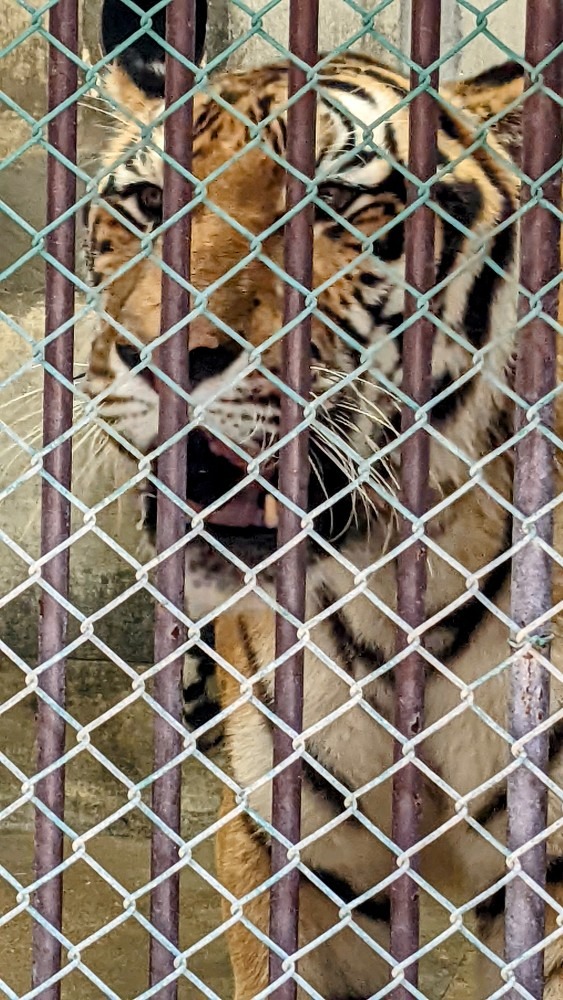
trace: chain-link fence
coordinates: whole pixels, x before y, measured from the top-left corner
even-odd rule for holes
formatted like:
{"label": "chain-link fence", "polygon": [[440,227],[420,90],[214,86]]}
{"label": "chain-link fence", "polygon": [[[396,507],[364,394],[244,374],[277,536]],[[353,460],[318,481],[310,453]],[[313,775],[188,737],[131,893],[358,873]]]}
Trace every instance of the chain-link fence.
{"label": "chain-link fence", "polygon": [[502,0],[478,7],[460,0],[336,4],[183,0],[106,0],[98,10],[59,0],[40,6],[9,0],[2,37],[2,325],[2,578],[0,654],[0,992],[7,997],[325,997],[546,997],[563,997],[561,799],[560,547],[558,397],[563,18],[556,0]]}

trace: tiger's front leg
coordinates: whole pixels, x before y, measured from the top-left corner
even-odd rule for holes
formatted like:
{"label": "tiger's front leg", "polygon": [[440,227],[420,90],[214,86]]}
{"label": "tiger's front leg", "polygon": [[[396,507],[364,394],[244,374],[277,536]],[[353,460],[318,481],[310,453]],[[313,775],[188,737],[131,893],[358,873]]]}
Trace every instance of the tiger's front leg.
{"label": "tiger's front leg", "polygon": [[[389,898],[384,892],[351,907],[347,905],[363,894],[363,880],[368,886],[379,880],[374,870],[379,866],[387,871],[389,860],[374,837],[356,820],[346,819],[331,832],[322,830],[323,823],[318,817],[314,825],[320,835],[301,853],[305,869],[328,888],[328,895],[303,872],[300,882],[299,947],[305,951],[296,968],[299,975],[327,1000],[369,997],[388,983],[390,967],[377,948],[389,949]],[[227,894],[223,899],[224,921],[233,921],[226,934],[234,976],[236,1000],[249,1000],[266,988],[268,981],[269,949],[268,942],[270,909],[268,891],[262,888],[270,878],[271,860],[269,834],[256,816],[268,817],[268,803],[259,806],[251,799],[249,812],[242,811],[232,787],[224,787],[220,819],[224,820],[216,836],[216,873]],[[222,708],[231,710],[225,719],[225,742],[232,777],[239,781],[240,758],[249,752],[265,778],[271,766],[269,722],[256,705],[242,698],[240,685],[235,675],[224,669],[219,675]],[[216,649],[250,680],[260,668],[253,642],[259,634],[271,637],[270,618],[262,620],[221,616],[216,623]],[[311,822],[311,801],[304,793],[302,835],[307,838],[307,827]],[[255,698],[265,697],[258,679],[252,685]],[[347,882],[353,872],[362,888]],[[298,987],[299,1000],[311,995]],[[240,799],[247,784],[243,780]],[[334,902],[334,896],[343,901],[341,905]],[[268,781],[268,802],[272,786]]]}

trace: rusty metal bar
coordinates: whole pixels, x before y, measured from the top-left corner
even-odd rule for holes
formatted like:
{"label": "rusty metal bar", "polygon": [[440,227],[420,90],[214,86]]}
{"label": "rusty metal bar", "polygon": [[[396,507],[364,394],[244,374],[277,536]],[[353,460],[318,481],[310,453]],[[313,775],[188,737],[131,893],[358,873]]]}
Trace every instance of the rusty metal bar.
{"label": "rusty metal bar", "polygon": [[[41,497],[41,557],[46,556],[70,536],[70,502],[55,486],[43,479]],[[73,394],[54,374],[44,371],[43,446],[53,442],[73,424]],[[39,773],[62,757],[65,749],[65,724],[63,718],[38,695],[36,726],[36,765]],[[65,648],[68,613],[54,596],[41,591],[37,661],[41,664],[57,656]],[[54,264],[46,263],[45,282],[46,309],[45,332],[47,337],[74,315],[74,284]],[[50,152],[47,164],[46,222],[51,225],[74,205],[76,198],[76,176]],[[44,878],[63,861],[63,835],[62,828],[36,808],[34,846],[36,879]],[[60,970],[61,946],[48,927],[34,920],[32,931],[32,987],[37,988]],[[53,111],[74,94],[77,88],[77,68],[75,63],[56,47],[50,45],[48,71],[48,110]],[[76,161],[77,135],[76,106],[73,102],[48,122],[48,143],[71,163]],[[71,52],[77,52],[78,0],[59,0],[49,11],[49,32]],[[72,215],[45,236],[45,252],[71,273],[75,266],[75,222]],[[42,885],[34,895],[34,904],[39,914],[54,929],[60,931],[62,923],[62,874],[57,874]],[[71,384],[73,376],[73,328],[69,327],[45,347],[45,361]],[[37,782],[36,797],[57,817],[64,818],[64,766]],[[67,439],[44,457],[43,468],[65,490],[71,489],[72,443]],[[43,564],[42,577],[63,599],[68,596],[69,552],[67,548]],[[65,702],[65,661],[61,657],[40,676],[38,687],[62,708]],[[60,985],[57,981],[39,992],[43,1000],[60,1000]]]}
{"label": "rusty metal bar", "polygon": [[[288,109],[286,162],[306,177],[313,178],[315,173],[316,94],[310,89]],[[298,939],[299,873],[295,868],[272,886],[270,904],[270,937],[288,956],[296,951]],[[306,289],[312,288],[314,206],[309,203],[295,213],[285,226],[284,270]],[[272,825],[292,845],[300,838],[302,769],[299,761],[281,770],[272,782]],[[283,381],[304,399],[310,396],[310,354],[311,320],[309,316],[295,325],[283,340],[282,373]],[[307,545],[303,541],[290,549],[278,562],[277,601],[301,622],[305,619]],[[303,511],[308,507],[308,434],[303,431],[282,448],[279,463],[279,490]],[[302,730],[303,650],[291,655],[275,672],[275,709],[279,717],[296,732]],[[289,23],[289,47],[291,52],[310,67],[318,61],[318,0],[290,0]],[[301,531],[300,517],[279,504],[278,546],[283,546]],[[280,435],[285,436],[303,420],[303,411],[298,403],[282,393]],[[279,614],[276,618],[276,658],[292,648],[297,638],[296,628]],[[301,314],[305,304],[304,294],[289,284],[285,284],[284,325]],[[287,171],[286,206],[288,210],[295,208],[307,194],[307,184]],[[292,754],[292,740],[277,727],[274,732],[273,765],[277,766]],[[307,81],[307,72],[290,62],[288,92],[290,97],[300,91]],[[272,843],[272,873],[279,871],[287,862],[287,849],[274,837]],[[278,1000],[296,1000],[296,983],[291,977],[274,992]],[[281,961],[270,951],[270,983],[282,974]]]}
{"label": "rusty metal bar", "polygon": [[[557,317],[558,287],[541,296],[542,288],[560,273],[560,222],[549,208],[535,204],[522,216],[520,238],[520,282],[528,292],[541,297],[543,316],[532,316],[520,332],[515,385],[520,396],[531,406],[551,392],[556,383],[556,333],[544,316]],[[510,734],[519,741],[546,718],[549,711],[549,676],[535,651],[548,655],[550,626],[546,623],[518,645],[511,667],[508,714]],[[542,89],[528,97],[523,106],[522,170],[532,181],[540,179],[560,161],[563,141],[560,107]],[[524,629],[552,607],[551,559],[532,539],[513,557],[511,613],[519,628]],[[514,506],[528,518],[547,504],[553,495],[553,448],[538,428],[527,435],[517,444],[515,457]],[[544,831],[547,821],[547,790],[544,783],[533,775],[524,763],[508,779],[508,847],[513,852]],[[517,877],[506,886],[505,959],[511,963],[543,940],[545,906],[540,896]],[[559,0],[527,0],[525,57],[533,67],[546,58],[562,40],[563,24]],[[539,952],[516,967],[515,979],[532,997],[543,998],[543,952]],[[546,883],[546,846],[544,840],[520,855],[522,870],[541,887]],[[548,768],[548,732],[525,743],[526,756],[542,771]],[[561,200],[561,169],[541,184],[543,198],[558,207]],[[552,518],[548,514],[534,523],[538,539],[552,542]],[[558,60],[553,61],[543,74],[546,83],[557,92],[560,85]],[[553,404],[540,408],[542,424],[552,426]],[[524,537],[520,521],[514,521],[514,542]],[[523,183],[522,202],[529,202],[532,196],[529,185]],[[524,412],[517,410],[516,428],[525,426]],[[528,299],[522,295],[521,306],[523,316],[531,309]],[[515,998],[521,994],[514,990],[508,995]]]}
{"label": "rusty metal bar", "polygon": [[[159,883],[151,893],[151,920],[157,930],[175,947],[179,942],[179,873],[174,873]],[[193,107],[191,98],[170,114],[165,123],[164,144],[168,156],[186,170],[191,168]],[[171,0],[166,10],[166,38],[180,54],[193,61],[195,46],[195,0]],[[181,787],[181,769],[176,765],[153,784],[152,808],[166,828],[175,832],[180,831]],[[188,386],[188,331],[184,325],[155,351],[155,364],[186,393]],[[162,256],[165,263],[184,280],[189,280],[191,216],[188,212],[168,228],[163,238]],[[167,447],[158,460],[158,478],[180,500],[185,502],[187,481],[187,452],[185,438]],[[188,413],[186,399],[159,379],[159,445],[163,444],[188,423]],[[182,654],[155,676],[154,697],[170,716],[180,723],[182,716]],[[185,552],[183,548],[158,563],[156,587],[172,606],[184,609]],[[185,535],[185,515],[175,501],[158,491],[156,553],[162,553]],[[172,611],[156,603],[154,655],[156,663],[173,653],[186,639],[185,629]],[[186,318],[190,309],[189,295],[173,277],[162,274],[161,335]],[[181,734],[164,717],[154,716],[154,771],[159,770],[181,753],[183,741]],[[164,170],[163,219],[169,218],[192,199],[192,184],[167,161]],[[163,828],[154,827],[152,835],[151,876],[154,880],[178,861],[178,847]],[[193,87],[193,73],[178,60],[166,54],[165,99],[167,108]],[[150,956],[150,982],[153,987],[173,972],[174,954],[151,937]],[[158,992],[160,1000],[176,1000],[178,983],[175,979]]]}
{"label": "rusty metal bar", "polygon": [[[405,225],[406,253],[405,278],[421,295],[430,291],[435,283],[434,248],[435,217],[431,208],[423,204],[410,216]],[[409,170],[420,182],[426,182],[435,174],[437,163],[436,137],[439,109],[431,94],[425,91],[412,100],[409,116]],[[430,399],[431,368],[434,327],[429,317],[423,314],[403,334],[403,390],[419,407]],[[393,957],[401,963],[417,950],[419,943],[419,900],[418,887],[407,871],[392,884],[391,891],[391,917],[390,946]],[[395,669],[395,726],[408,739],[422,730],[424,709],[424,659],[413,650]],[[412,628],[419,626],[425,619],[426,551],[424,541],[416,541],[399,555],[397,571],[397,611]],[[421,778],[419,769],[410,764],[398,770],[393,781],[392,838],[403,852],[416,844],[419,834],[421,798]],[[405,441],[401,450],[401,502],[417,517],[428,509],[429,436],[422,428]],[[411,23],[411,59],[423,70],[433,64],[440,56],[441,0],[412,0]],[[411,407],[404,406],[402,416],[402,432],[413,426],[415,414]],[[414,986],[418,980],[418,963],[412,963],[405,968],[405,980]],[[405,315],[411,315],[417,309],[415,297],[407,293],[405,297]],[[411,995],[408,989],[399,985],[393,994],[400,1000],[407,1000]],[[415,185],[409,183],[409,201],[419,196]],[[411,88],[419,84],[419,73],[411,70]],[[406,646],[406,637],[401,630],[398,640],[400,650]],[[402,526],[406,536],[410,535],[411,525],[408,521]],[[432,86],[438,87],[438,73],[433,73]],[[401,758],[401,746],[395,745],[396,760]],[[417,868],[417,859],[413,856],[410,867]]]}

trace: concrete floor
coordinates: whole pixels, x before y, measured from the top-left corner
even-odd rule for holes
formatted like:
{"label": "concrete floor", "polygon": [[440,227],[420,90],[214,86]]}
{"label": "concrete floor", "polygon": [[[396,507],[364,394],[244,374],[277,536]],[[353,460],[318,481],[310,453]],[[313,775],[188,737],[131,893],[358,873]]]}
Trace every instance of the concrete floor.
{"label": "concrete floor", "polygon": [[[16,889],[1,876],[2,866],[24,887],[32,883],[32,808],[25,803],[0,824],[0,997],[3,993],[1,980],[19,997],[29,988],[31,918],[23,912],[2,925],[2,917],[18,904]],[[76,968],[64,979],[63,1000],[92,1000],[104,995],[129,1000],[147,989],[148,934],[133,915],[82,953],[85,964],[109,989],[105,994]],[[0,704],[21,697],[2,717],[0,728],[0,754],[13,765],[0,767],[0,811],[20,798],[22,776],[34,772],[34,695],[26,694],[22,672],[7,660],[0,660]],[[126,789],[86,747],[66,768],[66,822],[78,837],[127,804]],[[86,841],[88,856],[128,891],[136,891],[149,880],[149,824],[137,808]],[[82,856],[69,868],[64,887],[64,931],[75,945],[123,913],[120,896]],[[115,716],[91,731],[91,744],[132,780],[139,781],[151,771],[151,710],[140,700],[117,711]],[[67,709],[81,726],[91,722],[112,707],[117,708],[131,690],[129,681],[112,663],[72,660],[68,664]],[[421,988],[430,1000],[469,1000],[472,955],[464,940],[458,935],[438,948],[421,965]],[[215,890],[198,874],[187,866],[181,877],[181,944],[185,949],[221,924],[220,900]],[[219,803],[220,783],[201,763],[190,761],[183,767],[182,836],[188,840],[214,823]],[[232,982],[224,938],[220,937],[202,948],[190,962],[190,968],[216,995],[227,1000],[232,996]],[[423,916],[426,932],[431,938],[447,928],[447,919],[423,900]],[[213,872],[213,843],[209,837],[194,852],[194,860],[206,871]],[[199,988],[182,979],[180,998],[201,996]],[[148,915],[148,898],[142,897],[138,911]],[[75,732],[68,730],[67,749],[76,745]],[[72,837],[66,843],[67,855],[72,856]],[[215,764],[224,764],[220,754],[214,757]]]}
{"label": "concrete floor", "polygon": [[[108,989],[104,993],[80,971],[72,970],[63,980],[63,1000],[90,1000],[105,995],[128,1000],[147,989],[148,935],[133,915],[82,953],[88,967]],[[112,549],[111,537],[133,553],[137,542],[132,509],[125,503],[102,514],[98,521],[108,533],[110,544],[92,532],[71,548],[72,599],[82,612],[92,613],[132,582],[131,573]],[[19,800],[22,776],[34,774],[34,696],[25,693],[24,675],[10,660],[0,659],[0,706],[11,698],[18,699],[0,720],[0,751],[13,767],[0,763],[0,811]],[[125,787],[85,747],[66,768],[66,823],[80,836],[127,803]],[[68,709],[81,726],[118,706],[131,691],[130,681],[113,662],[100,660],[97,648],[86,642],[68,664]],[[149,879],[149,828],[141,812],[133,810],[88,841],[89,856],[129,890],[140,888]],[[76,945],[123,912],[119,896],[82,857],[67,870],[64,895],[64,931]],[[122,708],[92,731],[92,745],[136,782],[151,771],[151,711],[143,701]],[[31,918],[24,912],[3,923],[2,918],[17,905],[17,893],[0,870],[0,996],[18,997],[29,990]],[[98,634],[131,665],[142,671],[150,662],[152,608],[142,594],[126,602],[96,625]],[[421,988],[431,1000],[466,1000],[469,996],[471,951],[459,935],[433,951],[421,966]],[[42,261],[37,257],[15,272],[0,290],[0,307],[36,342],[43,336]],[[3,198],[34,226],[43,219],[44,155],[36,146],[0,176]],[[183,948],[202,938],[222,923],[217,892],[186,866],[181,885],[182,916],[181,941]],[[183,835],[187,840],[213,823],[219,804],[220,784],[202,764],[192,761],[183,766]],[[0,823],[0,865],[24,887],[32,883],[32,809],[23,804]],[[1,525],[31,556],[38,551],[39,475],[0,502]],[[0,610],[0,636],[31,666],[35,661],[37,594],[30,589]],[[40,386],[40,369],[26,372],[2,394],[0,416],[22,435],[39,426],[40,395],[14,401]],[[223,936],[195,954],[189,968],[223,1000],[232,997],[232,980]],[[3,324],[0,333],[0,381],[31,357],[30,348],[15,329]],[[82,450],[76,460],[75,492],[90,505],[108,491],[111,477],[81,475],[88,466],[88,450]],[[28,567],[11,547],[0,542],[0,598],[25,581]],[[29,249],[30,241],[15,224],[3,219],[3,238],[0,242],[0,271]],[[0,156],[20,146],[27,139],[26,128],[9,115],[0,119]],[[25,470],[27,458],[10,464],[14,455],[0,439],[0,487]],[[445,929],[447,921],[423,901],[425,927],[431,937]],[[213,871],[213,845],[208,838],[194,855],[206,871]],[[87,320],[77,327],[76,358],[82,363],[87,351]],[[195,985],[182,981],[181,998],[201,996]],[[140,901],[138,911],[147,913],[147,898]],[[94,148],[90,132],[81,144]],[[75,745],[75,733],[69,729],[68,746]]]}
{"label": "concrete floor", "polygon": [[[86,841],[86,853],[71,864],[64,882],[64,932],[75,946],[123,913],[121,896],[87,860],[91,859],[129,892],[140,889],[149,879],[149,825],[138,808],[113,821],[110,817],[128,802],[126,789],[86,747],[66,767],[66,822],[72,831],[65,844],[67,856],[73,856],[72,841],[106,820],[104,830]],[[123,707],[123,700],[131,691],[130,680],[110,662],[70,660],[67,673],[67,709],[80,726],[88,724],[113,708],[116,713],[91,731],[91,745],[132,781],[139,781],[151,771],[151,709],[141,700]],[[33,881],[32,848],[33,815],[31,806],[23,804],[0,823],[0,993],[18,997],[29,989],[31,918],[23,911],[4,924],[2,920],[18,903],[17,888],[1,874],[4,868],[23,888]],[[71,970],[63,982],[63,1000],[93,1000],[103,995],[126,1000],[141,995],[147,987],[148,935],[134,915],[82,951],[82,958],[92,973],[107,987],[102,991],[78,969]],[[10,701],[12,706],[2,717],[0,728],[0,812],[19,800],[23,777],[34,773],[34,695],[26,693],[22,671],[7,660],[0,660],[0,704]],[[430,1000],[471,1000],[472,951],[458,935],[434,950],[421,964],[421,989]],[[181,947],[187,948],[221,925],[219,895],[200,874],[186,866],[181,879]],[[183,766],[182,835],[187,841],[214,823],[219,803],[220,783],[201,762],[189,761]],[[191,982],[181,980],[180,998],[214,995],[226,1000],[232,998],[232,983],[224,936],[199,949],[188,967],[213,993],[203,993]],[[423,922],[428,940],[448,927],[447,918],[423,900]],[[207,837],[194,852],[194,861],[205,871],[213,873],[213,842]],[[75,729],[68,727],[67,750],[77,745]],[[148,915],[148,898],[140,898],[139,913]],[[215,754],[214,763],[224,765],[220,754]]]}
{"label": "concrete floor", "polygon": [[[101,996],[116,995],[122,1000],[131,1000],[147,989],[148,934],[133,916],[82,952],[82,959],[87,968],[113,992],[104,993],[79,970],[71,970],[63,981],[62,1000],[97,1000]],[[84,860],[72,865],[65,877],[64,900],[65,913],[64,932],[76,946],[123,912],[120,898]],[[422,963],[420,988],[430,1000],[470,1000],[471,952],[456,938],[449,948],[439,947],[432,960]],[[125,888],[135,890],[149,879],[149,842],[142,838],[98,835],[89,847],[89,857],[118,879]],[[220,925],[221,915],[217,897],[196,874],[188,870],[181,877],[182,916],[181,923],[181,946],[186,949]],[[1,980],[19,996],[29,989],[30,971],[31,919],[20,914],[0,929],[0,995],[4,995]],[[232,980],[223,937],[204,947],[190,960],[189,968],[207,987],[224,1000],[232,997]],[[2,833],[0,837],[0,862],[24,885],[32,881],[32,839],[29,833]],[[16,903],[15,892],[0,879],[0,920]],[[182,978],[178,989],[181,1000],[205,995],[197,986]],[[210,844],[198,853],[198,862],[212,869],[212,849]],[[148,915],[148,902],[145,898],[137,905],[142,915]]]}
{"label": "concrete floor", "polygon": [[[82,953],[86,965],[113,993],[103,994],[76,969],[64,981],[63,997],[87,1000],[114,994],[125,1000],[141,994],[147,986],[148,934],[133,916]],[[66,768],[66,822],[78,837],[127,803],[127,791],[86,748]],[[137,808],[87,842],[87,856],[131,893],[149,880],[150,851],[149,824]],[[75,945],[124,912],[119,893],[82,856],[69,868],[64,887],[64,931]],[[132,780],[137,781],[151,772],[151,712],[141,700],[92,732],[91,744]],[[71,661],[68,666],[67,708],[78,722],[84,725],[118,702],[131,690],[127,678],[120,679],[108,664]],[[221,924],[220,899],[201,877],[187,866],[181,877],[182,911],[181,943],[185,949]],[[187,840],[213,823],[219,804],[219,783],[196,761],[183,766],[183,835]],[[0,928],[0,978],[19,996],[29,988],[31,919],[22,913]],[[0,864],[24,887],[32,882],[32,809],[25,804],[4,821],[0,829]],[[34,773],[33,730],[34,696],[25,697],[3,717],[0,729],[0,749],[20,775]],[[222,998],[231,996],[230,972],[223,941],[219,939],[195,956],[189,968]],[[0,663],[0,703],[25,691],[21,671],[3,659]],[[19,799],[21,779],[5,766],[0,769],[0,810]],[[0,876],[0,919],[17,904],[16,890]],[[213,871],[213,845],[210,837],[194,851],[194,860],[206,870]],[[183,980],[181,997],[199,997],[199,990]],[[139,903],[139,911],[148,916],[148,900],[145,896]],[[67,747],[76,746],[75,734],[69,729]],[[67,855],[72,856],[72,837],[66,841]]]}

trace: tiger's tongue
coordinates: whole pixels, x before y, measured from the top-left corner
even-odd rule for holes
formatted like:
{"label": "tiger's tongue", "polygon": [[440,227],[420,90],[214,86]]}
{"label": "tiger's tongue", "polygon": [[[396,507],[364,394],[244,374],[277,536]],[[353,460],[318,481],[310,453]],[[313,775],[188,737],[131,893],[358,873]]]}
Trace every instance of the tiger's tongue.
{"label": "tiger's tongue", "polygon": [[[264,492],[255,484],[251,484],[239,492],[234,498],[226,502],[215,511],[207,515],[205,519],[207,523],[238,528],[251,527],[266,527],[264,516]],[[190,504],[196,511],[201,511],[205,507],[190,500]]]}
{"label": "tiger's tongue", "polygon": [[210,436],[207,443],[210,451],[215,455],[227,459],[233,466],[246,470],[248,464],[244,459],[239,456],[227,445],[215,438]]}

